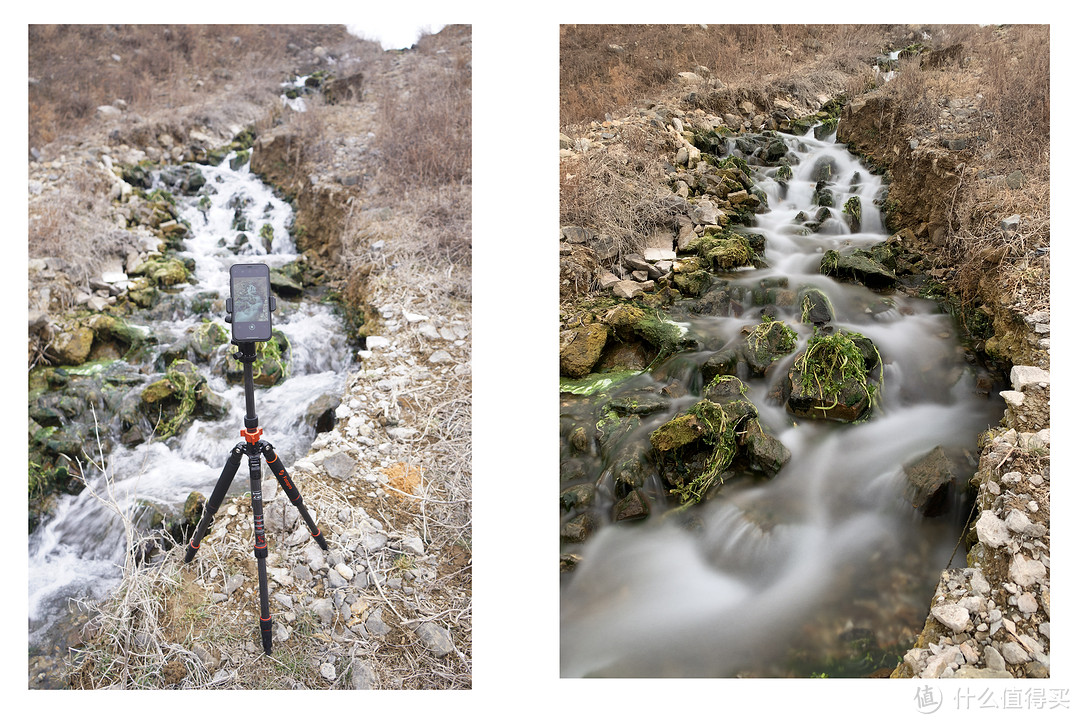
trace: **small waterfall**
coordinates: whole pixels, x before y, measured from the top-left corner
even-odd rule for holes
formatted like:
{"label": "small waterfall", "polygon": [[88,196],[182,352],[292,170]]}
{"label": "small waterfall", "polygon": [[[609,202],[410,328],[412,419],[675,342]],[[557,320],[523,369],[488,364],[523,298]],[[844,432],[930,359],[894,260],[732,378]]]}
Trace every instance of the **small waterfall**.
{"label": "small waterfall", "polygon": [[[903,498],[904,466],[937,447],[974,449],[978,433],[1000,417],[1002,407],[978,392],[951,319],[930,301],[871,290],[821,275],[818,268],[825,251],[872,247],[888,238],[877,203],[884,193],[882,182],[832,137],[822,140],[807,136],[780,135],[789,150],[791,177],[781,183],[772,169],[750,165],[754,182],[766,195],[769,209],[758,213],[751,232],[765,236],[768,267],[728,274],[729,283],[751,288],[780,279],[789,291],[811,286],[825,293],[834,308],[833,325],[872,338],[884,362],[884,383],[871,419],[854,425],[799,419],[776,402],[773,393],[791,358],[763,378],[740,375],[761,422],[792,454],[775,478],[734,477],[710,499],[678,515],[669,515],[673,502],[654,494],[652,513],[645,522],[611,525],[611,462],[627,460],[627,450],[649,449],[649,433],[700,398],[701,376],[684,384],[691,394],[671,400],[665,413],[641,417],[640,424],[600,457],[592,447],[564,446],[562,481],[597,483],[595,509],[601,528],[583,543],[563,543],[563,554],[575,554],[581,561],[563,579],[561,598],[562,676],[807,676],[825,671],[840,641],[852,631],[872,630],[878,649],[896,652],[921,625],[939,572],[949,562],[967,511],[925,519]],[[739,340],[740,330],[761,320],[763,304],[746,303],[726,316],[697,315],[678,303],[667,310],[702,346],[678,354],[659,369],[630,377],[593,397],[562,394],[563,437],[577,426],[593,430],[603,405],[616,398],[649,393],[669,384],[664,367],[698,368],[710,355]],[[796,331],[800,351],[814,332],[795,309],[775,304],[768,311]],[[821,178],[828,178],[832,197],[826,206],[816,194]],[[843,211],[849,200],[862,211],[857,224]],[[820,213],[826,220],[814,229],[805,224]]]}
{"label": "small waterfall", "polygon": [[[228,413],[223,420],[194,420],[181,434],[165,441],[151,440],[131,447],[115,443],[103,462],[112,488],[107,492],[103,473],[87,470],[87,489],[76,496],[65,496],[29,539],[29,625],[31,646],[47,651],[55,636],[53,628],[67,616],[69,599],[104,597],[118,583],[127,540],[120,520],[90,493],[114,496],[121,510],[148,503],[167,510],[178,511],[192,490],[209,496],[242,426],[245,409],[243,385],[228,381],[221,371],[225,356],[236,349],[229,345],[198,366],[212,390],[226,401]],[[182,196],[173,191],[180,218],[189,223],[192,233],[177,254],[195,262],[191,282],[167,293],[165,301],[128,319],[149,332],[158,343],[152,357],[188,336],[201,317],[192,310],[199,299],[228,297],[229,267],[235,262],[259,260],[275,268],[298,258],[289,230],[293,212],[289,205],[249,172],[248,162],[240,163],[233,152],[217,166],[194,165],[207,181],[195,195]],[[291,346],[290,373],[278,386],[256,389],[255,396],[261,426],[283,460],[290,461],[305,455],[316,434],[308,407],[322,395],[340,395],[351,360],[339,318],[325,305],[309,300],[279,299],[274,328],[287,336]],[[249,483],[245,474],[235,480],[231,493],[244,493]],[[146,374],[119,360],[109,367],[135,374]],[[154,187],[164,187],[158,173]]]}

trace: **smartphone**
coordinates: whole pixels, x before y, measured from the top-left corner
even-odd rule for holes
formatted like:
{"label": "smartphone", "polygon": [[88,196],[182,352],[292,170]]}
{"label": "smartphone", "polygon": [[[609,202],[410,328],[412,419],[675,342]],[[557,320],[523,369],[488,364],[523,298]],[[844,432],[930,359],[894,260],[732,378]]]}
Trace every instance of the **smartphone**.
{"label": "smartphone", "polygon": [[267,341],[271,339],[272,333],[271,312],[274,306],[271,294],[269,267],[261,262],[250,264],[234,264],[230,269],[231,315],[233,340],[238,341]]}

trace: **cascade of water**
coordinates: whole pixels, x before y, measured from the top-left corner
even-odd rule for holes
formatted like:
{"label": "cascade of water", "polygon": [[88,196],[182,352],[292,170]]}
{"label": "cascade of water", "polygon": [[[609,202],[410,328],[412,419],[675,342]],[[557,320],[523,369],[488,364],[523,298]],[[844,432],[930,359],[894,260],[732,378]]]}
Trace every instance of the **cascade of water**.
{"label": "cascade of water", "polygon": [[[664,516],[664,496],[654,496],[653,514],[643,525],[607,525],[582,544],[564,544],[564,551],[578,553],[581,561],[564,580],[561,599],[562,675],[661,676],[808,675],[827,657],[825,642],[836,642],[845,630],[870,628],[882,647],[893,646],[926,616],[925,605],[962,525],[955,517],[923,518],[903,499],[904,465],[938,446],[973,447],[979,431],[1000,416],[1000,407],[977,393],[951,320],[932,303],[898,294],[881,293],[821,275],[818,267],[825,251],[869,247],[887,239],[876,203],[882,195],[882,182],[833,139],[806,137],[782,136],[790,151],[792,178],[781,183],[766,169],[752,166],[754,181],[768,198],[768,210],[758,214],[752,231],[765,236],[768,269],[742,270],[732,277],[744,286],[782,277],[790,290],[810,285],[824,292],[834,307],[833,325],[871,337],[884,359],[884,384],[870,420],[854,425],[797,419],[776,403],[772,393],[795,351],[765,378],[743,378],[761,421],[791,451],[791,458],[771,481],[735,479],[687,515]],[[762,305],[747,304],[727,317],[696,315],[677,305],[669,311],[706,348],[679,354],[677,364],[698,365],[761,318]],[[663,387],[648,373],[622,381],[598,399],[563,395],[564,430],[596,419],[598,406],[617,396]],[[598,510],[611,505],[612,472],[603,466],[625,458],[609,448],[597,463],[590,448],[578,459],[563,459],[566,471],[592,470],[598,485]],[[648,447],[648,434],[701,397],[689,394],[672,400],[665,414],[642,418],[639,427],[619,440],[623,450]],[[769,311],[795,330],[801,350],[814,331],[794,309],[773,306]],[[822,213],[814,190],[824,176],[834,191],[822,224],[812,230],[803,222]],[[852,197],[862,210],[857,230],[843,208]],[[910,608],[902,622],[896,610]]]}
{"label": "cascade of water", "polygon": [[[245,406],[242,385],[228,382],[220,370],[230,346],[199,366],[210,388],[227,402],[228,413],[222,420],[195,420],[179,435],[166,441],[151,440],[132,447],[116,444],[104,458],[106,472],[87,471],[87,489],[77,496],[66,496],[30,538],[29,612],[31,645],[46,646],[51,627],[66,615],[68,598],[101,597],[118,582],[127,540],[120,519],[90,493],[112,496],[123,510],[144,502],[177,511],[192,490],[209,495],[243,424]],[[207,295],[228,296],[229,268],[234,263],[255,258],[275,268],[298,258],[289,232],[292,208],[230,155],[217,166],[196,166],[207,182],[194,197],[175,196],[179,214],[190,226],[191,234],[177,254],[195,261],[192,281],[171,293],[167,313],[157,306],[134,319],[157,339],[156,355],[187,335],[200,318],[190,311],[195,301]],[[341,394],[349,362],[340,322],[323,304],[280,300],[274,328],[284,333],[291,344],[290,374],[276,387],[256,389],[257,410],[267,435],[284,461],[304,455],[316,433],[308,416],[310,403],[325,394]],[[243,492],[248,486],[247,476],[238,476],[232,491]]]}

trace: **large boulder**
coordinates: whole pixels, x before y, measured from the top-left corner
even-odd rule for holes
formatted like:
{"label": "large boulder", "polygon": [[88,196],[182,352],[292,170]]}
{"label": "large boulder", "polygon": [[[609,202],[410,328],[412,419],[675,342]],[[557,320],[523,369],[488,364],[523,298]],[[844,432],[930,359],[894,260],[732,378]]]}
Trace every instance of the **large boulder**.
{"label": "large boulder", "polygon": [[595,323],[576,329],[564,330],[561,335],[560,344],[560,374],[565,377],[579,378],[589,373],[600,358],[608,338],[608,329],[604,324]]}

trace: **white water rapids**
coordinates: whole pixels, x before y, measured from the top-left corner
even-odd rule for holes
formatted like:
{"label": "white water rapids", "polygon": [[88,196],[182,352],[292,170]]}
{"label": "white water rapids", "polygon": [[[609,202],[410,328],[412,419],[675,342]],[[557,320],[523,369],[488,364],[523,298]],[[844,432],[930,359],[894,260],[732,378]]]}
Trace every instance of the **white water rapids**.
{"label": "white water rapids", "polygon": [[[753,232],[765,235],[768,269],[743,270],[734,275],[743,284],[783,276],[791,290],[808,283],[825,292],[835,308],[833,326],[865,334],[878,346],[884,363],[884,383],[871,420],[853,426],[795,418],[769,397],[795,352],[766,379],[741,377],[765,427],[791,451],[791,458],[774,478],[726,483],[718,495],[685,515],[664,517],[662,496],[654,494],[652,514],[645,523],[606,525],[583,544],[564,544],[562,550],[580,555],[580,563],[563,577],[561,600],[561,674],[565,677],[807,676],[826,670],[826,654],[846,632],[871,630],[882,648],[896,647],[900,612],[908,626],[921,626],[936,579],[954,551],[966,511],[932,519],[922,518],[903,498],[904,466],[938,447],[974,449],[978,433],[1000,418],[1001,406],[976,392],[975,378],[956,336],[953,321],[933,303],[896,293],[884,294],[822,276],[817,269],[828,249],[867,248],[888,238],[875,201],[882,182],[832,139],[821,139],[781,136],[798,161],[786,192],[760,167],[752,167],[754,181],[768,196],[768,212],[758,213]],[[737,317],[704,317],[674,308],[669,314],[700,340],[716,340],[667,364],[667,370],[697,366],[745,327],[761,320],[761,308],[748,303]],[[794,220],[800,210],[815,218],[813,166],[823,156],[833,157],[835,172],[833,216],[812,234]],[[587,421],[604,399],[667,384],[644,372],[611,389],[609,397],[591,403],[563,394],[564,418],[579,414],[571,424]],[[634,438],[640,445],[650,432],[701,398],[686,394],[666,413],[643,418]],[[839,211],[853,193],[862,199],[862,229],[853,234]],[[793,311],[780,309],[779,318],[797,331],[801,350],[814,330]],[[605,506],[611,505],[611,475],[599,461],[592,472]],[[964,565],[962,545],[951,565]],[[609,506],[597,514],[609,521]]]}
{"label": "white water rapids", "polygon": [[[218,167],[198,166],[207,183],[194,197],[175,196],[179,215],[190,223],[192,234],[179,254],[195,260],[192,282],[162,296],[165,301],[127,321],[149,329],[160,351],[188,335],[190,328],[201,320],[191,309],[194,301],[209,296],[228,297],[230,265],[256,259],[274,268],[297,258],[296,248],[289,235],[292,208],[249,172],[247,163],[233,171],[231,154]],[[63,496],[52,515],[39,526],[29,540],[29,625],[31,645],[46,650],[55,634],[50,630],[67,616],[70,599],[103,597],[118,583],[127,543],[121,521],[86,490],[76,496]],[[177,437],[126,447],[117,442],[106,459],[106,475],[88,470],[88,488],[116,499],[122,509],[129,509],[141,500],[177,511],[193,489],[209,496],[243,425],[245,406],[243,384],[230,382],[214,367],[235,348],[227,344],[210,363],[198,365],[212,390],[226,400],[229,412],[225,419],[210,422],[196,420]],[[291,373],[276,387],[255,389],[256,410],[267,441],[273,444],[286,465],[306,453],[316,433],[312,421],[304,419],[310,404],[324,394],[341,395],[350,358],[339,319],[324,304],[280,299],[273,326],[288,337],[291,347]],[[237,244],[239,232],[232,227],[238,201],[247,220],[247,243]],[[247,472],[234,478],[232,493],[241,493],[249,488]],[[271,248],[267,251],[259,232],[267,224],[273,231]],[[223,323],[223,313],[209,312],[210,318]],[[86,440],[83,447],[94,448],[93,440]]]}

